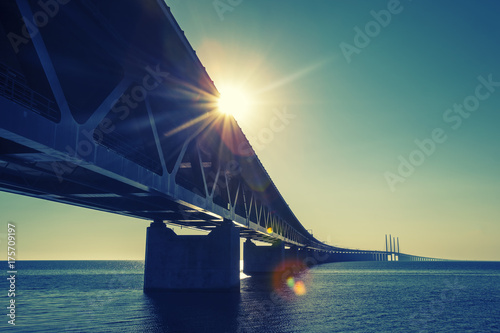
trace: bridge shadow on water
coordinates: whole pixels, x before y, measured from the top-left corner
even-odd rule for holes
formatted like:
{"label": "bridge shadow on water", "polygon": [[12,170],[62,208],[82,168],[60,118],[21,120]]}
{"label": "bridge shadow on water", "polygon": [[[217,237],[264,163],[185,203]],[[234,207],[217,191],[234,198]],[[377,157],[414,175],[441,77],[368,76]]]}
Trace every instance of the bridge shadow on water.
{"label": "bridge shadow on water", "polygon": [[290,313],[290,303],[285,295],[277,293],[270,278],[257,276],[241,280],[240,293],[236,292],[157,292],[144,294],[150,313],[149,317],[154,319],[145,325],[149,327],[151,331],[166,332],[236,332],[240,333],[261,332],[263,327],[267,327],[270,331],[281,332],[283,328],[293,324],[292,311]]}
{"label": "bridge shadow on water", "polygon": [[237,332],[237,320],[241,298],[238,293],[198,292],[157,292],[144,295],[150,300],[152,318],[155,318],[154,323],[149,323],[160,332]]}

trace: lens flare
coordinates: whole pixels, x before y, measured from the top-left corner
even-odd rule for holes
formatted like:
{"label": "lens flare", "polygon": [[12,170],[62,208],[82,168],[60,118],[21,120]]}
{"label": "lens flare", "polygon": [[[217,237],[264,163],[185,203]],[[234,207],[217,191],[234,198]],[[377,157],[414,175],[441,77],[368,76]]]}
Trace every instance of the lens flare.
{"label": "lens flare", "polygon": [[309,271],[307,267],[301,260],[287,260],[278,266],[273,273],[273,288],[282,298],[292,300],[294,296],[304,296],[307,292],[305,280],[310,284],[310,276],[306,273]]}
{"label": "lens flare", "polygon": [[297,281],[294,286],[293,289],[296,295],[301,296],[306,294],[306,289],[305,284],[301,281]]}
{"label": "lens flare", "polygon": [[293,277],[290,277],[287,279],[287,283],[288,287],[293,288],[295,285],[295,281]]}

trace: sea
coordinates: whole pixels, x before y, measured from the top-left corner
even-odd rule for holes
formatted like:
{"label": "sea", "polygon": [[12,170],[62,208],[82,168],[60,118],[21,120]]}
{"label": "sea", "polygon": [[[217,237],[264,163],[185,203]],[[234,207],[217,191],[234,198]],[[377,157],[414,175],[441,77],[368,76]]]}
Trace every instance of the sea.
{"label": "sea", "polygon": [[[17,261],[16,266],[15,283],[15,297],[8,297],[10,282],[6,263],[0,263],[5,269],[0,283],[2,316],[0,332],[239,332],[420,332],[500,332],[500,262],[341,262],[318,265],[297,274],[291,279],[277,283],[265,277],[241,277],[240,293],[196,293],[192,292],[144,294],[143,290],[144,261]],[[15,326],[9,323],[10,299],[15,299]]]}

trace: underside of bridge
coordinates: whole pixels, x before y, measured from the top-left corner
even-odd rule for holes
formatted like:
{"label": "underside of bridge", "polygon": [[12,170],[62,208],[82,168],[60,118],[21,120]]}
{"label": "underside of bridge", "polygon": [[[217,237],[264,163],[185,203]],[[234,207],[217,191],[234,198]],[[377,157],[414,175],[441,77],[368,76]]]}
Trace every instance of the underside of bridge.
{"label": "underside of bridge", "polygon": [[[0,182],[3,190],[150,220],[160,219],[175,224],[209,231],[221,224],[222,216],[231,217],[238,215],[242,235],[270,242],[278,236],[306,240],[308,233],[287,207],[234,120],[215,111],[218,92],[163,1],[47,1],[50,5],[42,6],[36,1],[1,2],[0,48],[0,92],[3,115],[0,131]],[[267,235],[268,226],[275,230],[274,235]],[[283,212],[271,217],[271,210]]]}
{"label": "underside of bridge", "polygon": [[[156,224],[148,230],[148,261],[146,272],[154,272],[167,263],[176,269],[185,263],[169,256],[165,248],[177,251],[181,246],[192,247],[180,256],[196,264],[207,259],[203,253],[216,248],[215,243],[222,243],[220,235],[231,220],[234,227],[228,234],[255,240],[335,255],[369,253],[381,260],[384,252],[349,250],[323,244],[307,231],[289,208],[234,119],[216,111],[218,91],[163,0],[45,0],[0,1],[0,190],[153,221],[160,221],[210,232],[207,238],[177,238]],[[233,270],[235,254],[213,265],[227,265]],[[235,250],[230,236],[222,248]],[[182,285],[159,283],[160,288],[178,288]],[[234,288],[234,278],[228,278],[225,287]],[[151,290],[158,287],[153,276]],[[221,255],[215,249],[211,255]]]}

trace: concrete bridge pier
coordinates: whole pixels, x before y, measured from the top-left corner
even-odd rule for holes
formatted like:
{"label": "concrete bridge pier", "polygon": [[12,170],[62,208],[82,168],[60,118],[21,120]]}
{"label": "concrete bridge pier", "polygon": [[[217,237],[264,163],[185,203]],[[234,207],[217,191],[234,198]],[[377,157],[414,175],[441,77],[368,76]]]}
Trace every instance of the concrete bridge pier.
{"label": "concrete bridge pier", "polygon": [[368,253],[354,253],[352,254],[353,258],[353,261],[370,261],[371,259],[371,255]]}
{"label": "concrete bridge pier", "polygon": [[284,245],[281,241],[275,243],[271,246],[258,246],[249,239],[247,239],[244,244],[243,252],[244,264],[243,272],[247,275],[259,275],[271,273],[283,263],[285,259],[285,249]]}
{"label": "concrete bridge pier", "polygon": [[297,246],[293,246],[288,249],[285,249],[285,260],[295,260],[293,261],[299,260],[299,251]]}
{"label": "concrete bridge pier", "polygon": [[240,282],[239,273],[239,231],[230,220],[224,220],[223,224],[217,227],[207,235],[197,236],[178,236],[160,220],[155,220],[147,229],[144,287],[145,292],[157,291],[204,290],[230,290],[239,291]]}
{"label": "concrete bridge pier", "polygon": [[309,250],[306,248],[299,248],[298,251],[298,259],[301,261],[305,262],[310,255]]}
{"label": "concrete bridge pier", "polygon": [[323,255],[316,251],[312,249],[307,248],[303,248],[299,250],[298,259],[302,262],[305,267],[312,267],[320,263],[324,263],[324,261],[323,260],[319,260]]}
{"label": "concrete bridge pier", "polygon": [[330,255],[330,262],[338,262],[347,261],[349,260],[348,255],[347,253],[341,252],[336,252],[331,254]]}
{"label": "concrete bridge pier", "polygon": [[329,261],[330,263],[339,261],[338,258],[338,253],[334,252],[332,253],[330,253],[329,256]]}
{"label": "concrete bridge pier", "polygon": [[403,254],[399,254],[399,261],[411,261],[411,257]]}

